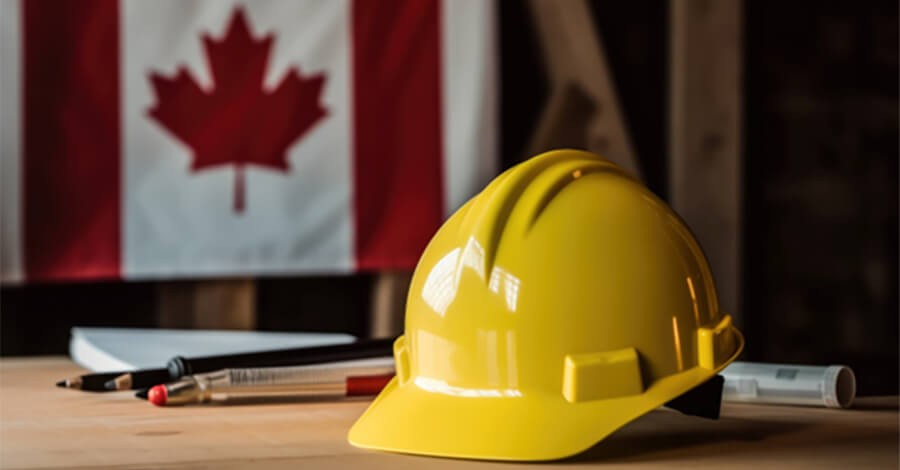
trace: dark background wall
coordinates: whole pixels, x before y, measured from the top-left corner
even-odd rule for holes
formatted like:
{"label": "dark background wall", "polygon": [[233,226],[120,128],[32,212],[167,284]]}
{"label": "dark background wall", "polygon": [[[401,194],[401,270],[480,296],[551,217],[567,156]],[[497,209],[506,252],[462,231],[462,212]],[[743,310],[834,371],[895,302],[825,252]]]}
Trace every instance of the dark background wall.
{"label": "dark background wall", "polygon": [[749,334],[747,356],[773,361],[850,363],[858,373],[861,391],[897,390],[898,348],[898,35],[897,2],[750,2],[745,2],[746,35],[745,236],[745,315]]}
{"label": "dark background wall", "polygon": [[[745,1],[744,8],[744,264],[744,324],[748,341],[744,360],[785,362],[849,364],[857,371],[861,394],[898,393],[898,138],[898,2]],[[629,128],[649,187],[662,196],[667,197],[668,10],[663,0],[637,0],[629,2],[592,1],[594,18],[604,42]],[[3,287],[0,291],[0,355],[65,353],[71,325],[155,326],[156,284],[144,283],[89,283]],[[370,275],[344,277],[259,279],[257,286],[258,328],[272,330],[344,331],[364,336],[368,329]],[[519,162],[549,90],[526,1],[504,0],[500,4],[502,158],[504,168]]]}

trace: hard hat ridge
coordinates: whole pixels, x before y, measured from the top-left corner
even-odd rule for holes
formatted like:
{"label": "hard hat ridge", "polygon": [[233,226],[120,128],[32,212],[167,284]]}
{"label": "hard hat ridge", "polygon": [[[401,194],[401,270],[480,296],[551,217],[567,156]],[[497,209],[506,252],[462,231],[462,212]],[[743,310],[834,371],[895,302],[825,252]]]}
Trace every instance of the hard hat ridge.
{"label": "hard hat ridge", "polygon": [[[459,233],[470,233],[470,238],[475,240],[484,253],[483,258],[485,266],[480,270],[490,272],[502,237],[508,230],[519,236],[524,236],[550,202],[565,186],[588,174],[604,172],[614,173],[633,180],[634,176],[607,160],[592,153],[576,150],[565,150],[544,154],[545,158],[533,158],[504,172],[493,181],[477,196],[461,209],[466,214],[459,226]],[[528,215],[512,218],[513,211]]]}

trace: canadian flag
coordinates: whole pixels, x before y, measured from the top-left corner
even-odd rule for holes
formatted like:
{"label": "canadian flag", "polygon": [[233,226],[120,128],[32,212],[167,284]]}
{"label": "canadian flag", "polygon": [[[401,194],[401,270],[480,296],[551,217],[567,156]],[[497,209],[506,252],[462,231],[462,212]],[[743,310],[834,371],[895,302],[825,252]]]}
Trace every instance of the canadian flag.
{"label": "canadian flag", "polygon": [[439,224],[492,177],[497,171],[495,101],[495,32],[493,2],[478,0],[295,0],[271,1],[93,0],[89,1],[5,0],[0,4],[0,67],[2,223],[0,266],[3,282],[89,278],[136,279],[261,274],[341,272],[412,267]]}

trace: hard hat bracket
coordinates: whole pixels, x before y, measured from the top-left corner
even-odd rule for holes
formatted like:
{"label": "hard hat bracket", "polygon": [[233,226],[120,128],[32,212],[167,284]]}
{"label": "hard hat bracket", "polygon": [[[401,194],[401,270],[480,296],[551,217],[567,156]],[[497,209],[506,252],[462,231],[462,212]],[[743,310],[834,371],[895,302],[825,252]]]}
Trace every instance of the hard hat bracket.
{"label": "hard hat bracket", "polygon": [[695,387],[683,394],[666,403],[663,405],[687,415],[697,416],[710,419],[718,419],[720,413],[722,393],[724,384],[724,378],[717,374],[705,382]]}
{"label": "hard hat bracket", "polygon": [[631,347],[618,350],[595,353],[567,355],[564,360],[564,372],[562,392],[563,396],[571,403],[636,395],[643,393],[645,388],[642,379],[638,353],[635,348]]}

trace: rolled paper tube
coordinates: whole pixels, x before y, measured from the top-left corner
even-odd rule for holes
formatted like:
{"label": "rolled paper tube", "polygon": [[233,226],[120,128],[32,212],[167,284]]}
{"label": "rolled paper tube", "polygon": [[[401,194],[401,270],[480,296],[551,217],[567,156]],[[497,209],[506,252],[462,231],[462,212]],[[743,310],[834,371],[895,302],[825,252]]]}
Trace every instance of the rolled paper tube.
{"label": "rolled paper tube", "polygon": [[819,366],[734,362],[720,373],[724,378],[723,401],[774,404],[817,406],[832,408],[847,408],[851,406],[856,394],[856,381],[854,373],[849,367],[841,365]]}

